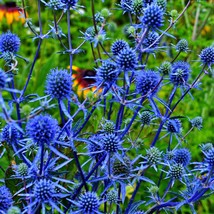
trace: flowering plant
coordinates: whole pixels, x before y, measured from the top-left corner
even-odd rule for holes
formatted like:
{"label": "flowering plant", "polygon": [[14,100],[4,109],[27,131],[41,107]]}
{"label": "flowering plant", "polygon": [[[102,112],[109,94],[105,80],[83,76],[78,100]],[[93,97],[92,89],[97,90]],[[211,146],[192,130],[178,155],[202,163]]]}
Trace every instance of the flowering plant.
{"label": "flowering plant", "polygon": [[[0,115],[2,123],[0,153],[1,168],[5,177],[1,177],[0,196],[0,213],[88,213],[117,213],[134,214],[166,212],[172,212],[182,209],[187,205],[191,213],[196,213],[195,204],[214,193],[214,147],[212,143],[205,143],[200,146],[202,156],[198,162],[191,156],[192,148],[188,142],[188,136],[193,129],[201,130],[203,121],[201,116],[190,119],[177,111],[177,107],[187,101],[192,92],[199,89],[200,83],[211,72],[214,61],[214,49],[212,45],[201,50],[198,56],[197,65],[200,70],[197,74],[191,67],[191,62],[182,57],[192,49],[184,37],[173,46],[176,55],[170,59],[166,54],[168,50],[167,40],[175,37],[169,32],[180,20],[190,6],[190,0],[179,14],[174,10],[169,13],[166,0],[122,0],[113,6],[129,21],[125,30],[126,38],[110,38],[107,32],[113,29],[109,21],[115,10],[104,8],[96,13],[95,1],[91,0],[92,24],[79,33],[79,38],[73,38],[71,21],[72,13],[79,15],[84,5],[77,0],[37,0],[38,29],[27,15],[25,1],[21,0],[20,15],[25,18],[25,24],[37,46],[33,60],[27,68],[28,72],[24,80],[23,87],[17,87],[22,63],[28,63],[25,53],[20,55],[23,34],[11,30],[0,34],[0,59],[5,65],[0,70],[0,100],[1,110]],[[68,63],[68,67],[61,67],[60,63],[55,67],[42,70],[45,74],[44,87],[42,94],[37,91],[29,92],[32,80],[37,72],[36,65],[40,56],[42,46],[49,40],[59,44],[62,51],[57,51]],[[75,90],[74,84],[78,81],[78,73],[82,69],[75,69],[75,56],[80,57],[85,44],[88,44],[92,51],[94,70],[85,70],[81,77],[86,84],[80,90],[92,91],[83,95]],[[44,29],[43,12],[46,8],[52,14],[48,29]],[[12,165],[5,171],[3,164],[6,156],[13,158]],[[151,65],[157,55],[162,53],[165,58],[155,67]],[[189,123],[190,128],[185,133],[185,121]],[[12,181],[17,185],[11,186],[7,181]]]}

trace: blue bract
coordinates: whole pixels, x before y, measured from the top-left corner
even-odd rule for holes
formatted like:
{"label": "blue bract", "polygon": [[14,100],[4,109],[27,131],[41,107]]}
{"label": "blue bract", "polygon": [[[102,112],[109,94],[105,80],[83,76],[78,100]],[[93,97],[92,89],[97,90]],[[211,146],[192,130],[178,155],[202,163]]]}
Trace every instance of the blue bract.
{"label": "blue bract", "polygon": [[10,33],[12,32],[8,32],[6,33],[2,33],[4,34],[0,35],[0,52],[4,53],[7,52],[15,53],[18,52],[20,45],[20,40],[18,36],[14,34]]}
{"label": "blue bract", "polygon": [[57,120],[53,119],[51,116],[47,115],[39,115],[29,120],[26,127],[27,133],[33,140],[36,143],[41,144],[45,144],[43,143],[49,144],[54,140],[58,127],[58,125]]}
{"label": "blue bract", "polygon": [[46,93],[50,95],[51,95],[52,98],[55,98],[61,100],[66,98],[69,99],[71,95],[72,89],[72,85],[71,76],[66,69],[52,69],[48,75],[47,77],[46,84]]}
{"label": "blue bract", "polygon": [[79,0],[62,0],[60,1],[68,7],[75,7],[78,1]]}

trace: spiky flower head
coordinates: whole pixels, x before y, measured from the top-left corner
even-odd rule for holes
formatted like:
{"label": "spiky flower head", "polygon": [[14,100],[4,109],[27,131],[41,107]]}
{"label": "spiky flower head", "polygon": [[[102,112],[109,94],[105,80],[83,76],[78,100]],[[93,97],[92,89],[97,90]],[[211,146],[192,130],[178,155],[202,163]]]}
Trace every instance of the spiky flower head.
{"label": "spiky flower head", "polygon": [[20,211],[19,207],[15,206],[13,206],[9,208],[7,212],[7,214],[21,214],[21,209]]}
{"label": "spiky flower head", "polygon": [[140,120],[143,126],[144,125],[150,125],[152,117],[152,113],[149,111],[143,111],[140,115]]}
{"label": "spiky flower head", "polygon": [[156,2],[159,7],[163,9],[164,12],[166,9],[167,4],[167,0],[157,0]]}
{"label": "spiky flower head", "polygon": [[3,213],[7,212],[7,211],[12,205],[13,204],[12,195],[9,190],[6,186],[1,186],[0,189],[0,211],[4,212]]}
{"label": "spiky flower head", "polygon": [[182,149],[176,149],[174,153],[174,157],[173,159],[176,163],[181,164],[185,167],[186,166],[190,163],[191,158],[191,154],[189,150],[185,148],[180,148]]}
{"label": "spiky flower head", "polygon": [[129,46],[127,42],[121,39],[119,39],[117,40],[113,43],[111,47],[111,52],[114,53],[112,54],[116,56],[124,49],[130,48],[129,47]]}
{"label": "spiky flower head", "polygon": [[114,133],[115,131],[115,125],[113,121],[107,120],[106,120],[102,126],[104,132],[109,133]]}
{"label": "spiky flower head", "polygon": [[46,202],[53,198],[54,197],[56,193],[55,188],[55,184],[50,180],[43,178],[45,179],[41,179],[37,181],[36,182],[34,186],[33,192],[34,196],[35,197],[37,201],[42,202]]}
{"label": "spiky flower head", "polygon": [[169,176],[173,179],[181,179],[183,175],[184,171],[183,165],[181,164],[172,164],[174,165],[170,166]]}
{"label": "spiky flower head", "polygon": [[112,171],[114,176],[122,177],[122,178],[126,177],[130,174],[131,168],[131,164],[130,159],[126,157],[125,159],[124,157],[124,162],[118,161],[120,160],[115,160],[113,164],[113,168]]}
{"label": "spiky flower head", "polygon": [[102,144],[102,149],[105,151],[110,153],[111,152],[116,152],[120,149],[121,143],[121,142],[118,136],[112,133],[108,133],[103,136],[101,144]]}
{"label": "spiky flower head", "polygon": [[192,127],[194,127],[198,129],[199,130],[201,130],[203,126],[202,127],[203,119],[203,118],[199,116],[197,117],[196,117],[191,120],[190,120]]}
{"label": "spiky flower head", "polygon": [[20,40],[18,36],[14,34],[10,33],[12,32],[6,32],[8,33],[4,33],[0,35],[0,52],[4,53],[7,52],[15,53],[18,52],[20,45]]}
{"label": "spiky flower head", "polygon": [[150,187],[149,186],[149,191],[152,195],[156,195],[154,194],[158,193],[159,189],[159,187],[155,185],[154,185]]}
{"label": "spiky flower head", "polygon": [[33,143],[41,144],[45,144],[43,143],[49,144],[54,140],[56,133],[58,129],[58,124],[57,120],[56,120],[49,115],[39,115],[29,120],[26,127],[27,133],[32,139],[35,142]]}
{"label": "spiky flower head", "polygon": [[173,63],[172,68],[172,70],[170,74],[170,80],[173,84],[178,86],[182,86],[186,84],[189,78],[191,70],[190,71],[190,67],[189,63],[181,61],[180,61]]}
{"label": "spiky flower head", "polygon": [[182,126],[181,125],[181,121],[178,119],[170,119],[167,123],[167,131],[170,133],[175,133],[179,134],[181,131]]}
{"label": "spiky flower head", "polygon": [[125,48],[123,49],[119,52],[119,53],[116,58],[116,64],[118,65],[119,69],[126,71],[132,70],[136,68],[138,64],[137,58],[135,50],[134,50],[131,48]]}
{"label": "spiky flower head", "polygon": [[99,85],[102,81],[103,84],[109,84],[113,83],[116,79],[117,75],[116,66],[113,62],[109,60],[104,60],[106,61],[103,61],[101,66],[97,69],[95,70],[97,71],[96,74],[96,80],[98,83]]}
{"label": "spiky flower head", "polygon": [[6,84],[7,80],[7,76],[4,71],[0,68],[0,90],[4,88]]}
{"label": "spiky flower head", "polygon": [[175,49],[176,47],[176,51],[181,52],[187,52],[188,50],[188,41],[186,39],[182,39],[176,44]]}
{"label": "spiky flower head", "polygon": [[171,163],[173,161],[174,155],[174,151],[167,151],[163,158],[165,161]]}
{"label": "spiky flower head", "polygon": [[136,77],[136,92],[143,95],[152,95],[156,94],[159,88],[158,86],[160,81],[160,77],[159,73],[152,71],[154,70],[149,70],[147,71],[143,71],[138,73]]}
{"label": "spiky flower head", "polygon": [[200,56],[201,61],[203,64],[207,64],[208,66],[212,66],[210,65],[214,64],[214,48],[213,46],[209,46],[211,47],[208,47],[202,50],[199,56]]}
{"label": "spiky flower head", "polygon": [[52,69],[48,75],[46,81],[46,93],[52,97],[60,100],[67,98],[68,99],[70,98],[72,91],[72,85],[71,76],[66,69]]}
{"label": "spiky flower head", "polygon": [[146,150],[146,156],[145,158],[148,164],[156,165],[157,164],[161,161],[161,155],[162,153],[158,148],[154,147],[149,148],[151,149]]}
{"label": "spiky flower head", "polygon": [[124,12],[131,12],[132,8],[131,6],[133,1],[134,0],[121,0],[120,2],[120,6]]}
{"label": "spiky flower head", "polygon": [[112,203],[116,204],[118,199],[118,195],[117,191],[113,190],[110,190],[106,195],[106,199],[110,204],[114,204]]}
{"label": "spiky flower head", "polygon": [[[152,45],[151,47],[151,48],[148,49],[148,52],[150,52],[156,49],[159,43],[159,41],[158,41],[155,43],[153,42],[157,41],[156,40],[159,36],[160,35],[156,32],[152,31],[153,32],[149,32],[148,36],[144,39],[143,44],[145,47],[145,48],[150,47],[148,46]],[[154,44],[154,45],[151,44],[153,44],[154,43]]]}
{"label": "spiky flower head", "polygon": [[142,0],[143,2],[143,6],[146,7],[150,5],[155,1],[153,0]]}
{"label": "spiky flower head", "polygon": [[48,7],[54,10],[55,10],[64,9],[62,8],[66,5],[63,3],[62,4],[62,0],[50,0],[47,4]]}
{"label": "spiky flower head", "polygon": [[75,7],[78,1],[79,0],[62,0],[60,1],[68,7],[68,8],[73,7]]}
{"label": "spiky flower head", "polygon": [[5,126],[2,131],[2,140],[7,142],[10,145],[17,144],[20,137],[20,134],[16,127],[12,124],[9,124],[5,125]]}
{"label": "spiky flower head", "polygon": [[205,162],[208,163],[209,166],[213,167],[214,165],[214,148],[209,149],[208,151],[204,152],[205,158]]}
{"label": "spiky flower head", "polygon": [[19,176],[24,177],[28,175],[28,168],[27,164],[23,163],[19,163],[21,164],[17,165],[16,170],[16,174]]}
{"label": "spiky flower head", "polygon": [[160,66],[158,69],[159,72],[164,75],[169,75],[171,73],[172,67],[170,62],[166,61],[164,61]]}
{"label": "spiky flower head", "polygon": [[99,208],[100,204],[99,200],[95,192],[85,192],[85,193],[81,195],[78,202],[80,205],[79,207],[83,214],[84,213],[89,214],[93,213],[97,213]]}
{"label": "spiky flower head", "polygon": [[144,13],[143,12],[143,1],[141,0],[133,0],[132,5],[132,13],[136,14],[137,15]]}
{"label": "spiky flower head", "polygon": [[164,18],[164,13],[162,9],[156,4],[151,4],[144,10],[144,14],[140,19],[140,20],[144,27],[145,26],[149,28],[154,29],[160,28],[163,24]]}

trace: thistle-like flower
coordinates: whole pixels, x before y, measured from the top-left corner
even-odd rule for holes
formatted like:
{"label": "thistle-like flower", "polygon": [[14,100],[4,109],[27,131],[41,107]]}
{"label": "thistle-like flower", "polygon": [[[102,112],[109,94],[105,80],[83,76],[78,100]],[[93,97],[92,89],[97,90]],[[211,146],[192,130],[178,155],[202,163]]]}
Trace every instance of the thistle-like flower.
{"label": "thistle-like flower", "polygon": [[175,49],[176,47],[176,51],[181,52],[187,52],[188,50],[188,43],[186,39],[182,39],[176,44]]}
{"label": "thistle-like flower", "polygon": [[190,163],[191,158],[191,154],[189,150],[185,148],[180,148],[182,149],[177,149],[174,151],[174,155],[173,159],[177,164],[181,164],[185,167],[186,166]]}
{"label": "thistle-like flower", "polygon": [[201,130],[203,126],[202,127],[203,119],[203,118],[199,116],[197,117],[196,117],[191,120],[190,120],[192,127],[194,127],[198,129],[199,130]]}
{"label": "thistle-like flower", "polygon": [[182,129],[181,123],[179,119],[170,119],[167,123],[167,131],[170,133],[177,133],[177,134],[181,133],[181,127]]}
{"label": "thistle-like flower", "polygon": [[71,97],[72,89],[72,83],[70,74],[64,69],[52,69],[48,75],[46,81],[46,93],[52,97],[53,98],[55,98],[59,100],[65,99],[69,99]]}
{"label": "thistle-like flower", "polygon": [[80,197],[78,201],[74,202],[73,203],[79,208],[78,212],[74,212],[77,213],[91,214],[94,213],[101,213],[98,210],[101,203],[98,198],[95,192],[87,192],[83,194]]}
{"label": "thistle-like flower", "polygon": [[170,81],[175,85],[180,86],[184,86],[187,82],[189,78],[191,70],[190,69],[190,65],[186,62],[178,61],[180,62],[175,62],[172,66],[172,70],[170,74]]}
{"label": "thistle-like flower", "polygon": [[136,92],[144,96],[155,95],[157,92],[159,88],[160,78],[161,80],[159,73],[155,72],[151,70],[147,70],[149,71],[145,71],[139,72],[136,76]]}
{"label": "thistle-like flower", "polygon": [[12,32],[6,32],[8,33],[4,33],[0,35],[0,52],[4,53],[7,52],[15,53],[18,52],[20,45],[20,40],[18,36],[14,34],[10,33]]}
{"label": "thistle-like flower", "polygon": [[199,56],[200,56],[201,62],[204,64],[208,64],[206,65],[210,66],[214,64],[214,47],[210,46],[212,47],[208,47],[202,50]]}
{"label": "thistle-like flower", "polygon": [[137,66],[138,65],[136,53],[132,48],[125,48],[123,49],[119,52],[119,53],[116,58],[116,63],[119,69],[125,71],[129,71],[134,70]]}
{"label": "thistle-like flower", "polygon": [[143,26],[153,29],[155,29],[159,28],[163,25],[164,17],[164,13],[161,7],[160,7],[156,4],[151,4],[144,10],[144,14],[140,19],[141,22]]}
{"label": "thistle-like flower", "polygon": [[8,212],[7,211],[12,205],[13,204],[12,195],[9,190],[6,186],[1,186],[0,189],[0,211],[4,213]]}
{"label": "thistle-like flower", "polygon": [[111,49],[111,53],[112,51],[113,55],[117,56],[123,49],[125,49],[129,48],[129,46],[127,42],[123,40],[119,39],[121,40],[117,40],[112,44]]}
{"label": "thistle-like flower", "polygon": [[48,115],[39,115],[29,120],[26,127],[27,133],[32,139],[35,142],[33,143],[42,144],[50,144],[55,138],[56,133],[58,129],[58,123],[55,119]]}
{"label": "thistle-like flower", "polygon": [[171,73],[172,67],[171,63],[166,61],[162,63],[158,69],[159,72],[164,75],[169,75]]}
{"label": "thistle-like flower", "polygon": [[172,179],[177,180],[175,179],[180,179],[178,180],[182,179],[182,177],[184,173],[184,169],[182,164],[174,164],[170,166],[169,175]]}
{"label": "thistle-like flower", "polygon": [[10,145],[14,145],[18,143],[20,137],[20,133],[17,129],[13,124],[8,124],[3,128],[2,133],[2,140],[7,142]]}

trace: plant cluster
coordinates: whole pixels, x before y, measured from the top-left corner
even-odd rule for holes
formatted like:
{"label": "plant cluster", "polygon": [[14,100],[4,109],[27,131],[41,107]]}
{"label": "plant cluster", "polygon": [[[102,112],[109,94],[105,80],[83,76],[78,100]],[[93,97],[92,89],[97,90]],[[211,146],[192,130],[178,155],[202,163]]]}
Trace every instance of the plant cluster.
{"label": "plant cluster", "polygon": [[[82,7],[77,0],[37,0],[38,18],[38,31],[27,15],[24,0],[22,4],[23,17],[37,47],[34,58],[30,65],[23,88],[16,88],[17,76],[22,75],[18,69],[21,59],[27,62],[25,53],[19,53],[19,48],[23,45],[19,35],[9,31],[0,33],[0,59],[5,65],[0,71],[0,116],[2,123],[0,149],[0,161],[3,162],[5,156],[12,153],[13,162],[9,176],[1,166],[5,176],[0,179],[0,213],[12,214],[17,213],[82,213],[86,214],[101,213],[148,214],[163,211],[172,212],[188,205],[192,213],[196,213],[195,206],[199,201],[212,195],[214,191],[214,147],[212,143],[201,144],[201,161],[195,161],[191,154],[192,148],[188,143],[188,135],[194,129],[202,130],[203,118],[197,115],[191,119],[177,112],[177,106],[185,104],[192,91],[198,90],[201,82],[212,69],[214,62],[214,47],[210,46],[201,50],[197,59],[200,72],[196,73],[191,68],[191,64],[181,56],[191,50],[185,37],[172,46],[177,53],[172,61],[163,60],[157,68],[150,67],[148,62],[154,60],[157,54],[166,52],[167,48],[162,39],[173,38],[170,32],[190,6],[190,0],[180,13],[172,15],[167,9],[167,0],[121,0],[115,6],[123,16],[127,16],[129,20],[126,30],[127,38],[112,38],[110,48],[108,44],[110,39],[107,35],[109,24],[109,17],[113,16],[114,11],[104,8],[96,14],[95,1],[91,0],[93,23],[78,38],[73,38],[70,32],[72,12],[79,11]],[[35,66],[44,41],[51,40],[60,44],[63,50],[57,53],[66,54],[69,68],[54,67],[47,71],[43,95],[28,93],[29,84],[35,71]],[[81,54],[81,49],[85,43],[90,43],[94,59],[94,75],[85,76],[85,80],[90,79],[91,83],[86,87],[95,89],[92,93],[81,99],[73,88],[72,71],[74,55]],[[51,11],[53,15],[48,32],[44,32],[42,14],[44,8]],[[67,30],[59,27],[64,20],[62,16],[66,16]],[[9,188],[8,179],[16,182],[16,188]],[[91,129],[90,124],[98,119],[97,129]],[[185,121],[189,123],[189,130],[184,130],[183,125]],[[81,42],[76,48],[72,42],[76,39]],[[103,116],[97,118],[98,113]]]}

